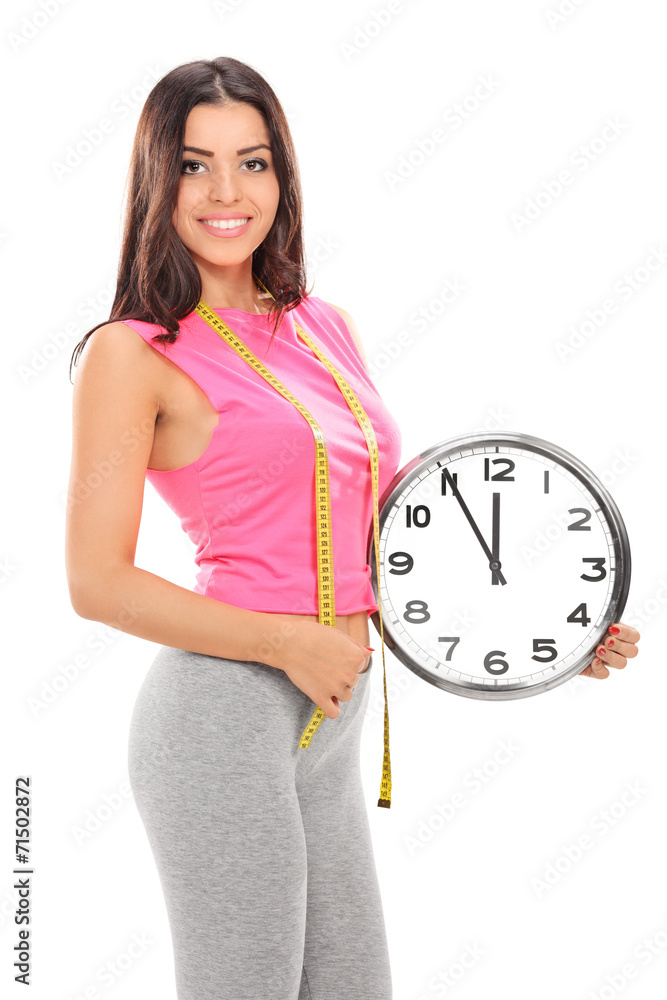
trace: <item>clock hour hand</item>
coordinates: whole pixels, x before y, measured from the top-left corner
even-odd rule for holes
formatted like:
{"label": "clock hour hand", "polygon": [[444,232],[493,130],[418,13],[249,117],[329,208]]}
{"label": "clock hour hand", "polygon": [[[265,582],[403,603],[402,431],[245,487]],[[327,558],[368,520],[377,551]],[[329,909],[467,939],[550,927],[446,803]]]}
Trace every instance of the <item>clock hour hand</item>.
{"label": "clock hour hand", "polygon": [[443,471],[445,478],[463,511],[489,561],[489,567],[502,585],[506,585],[506,581],[500,569],[500,563],[491,551],[481,533],[478,526],[463,499],[448,469],[445,467]]}

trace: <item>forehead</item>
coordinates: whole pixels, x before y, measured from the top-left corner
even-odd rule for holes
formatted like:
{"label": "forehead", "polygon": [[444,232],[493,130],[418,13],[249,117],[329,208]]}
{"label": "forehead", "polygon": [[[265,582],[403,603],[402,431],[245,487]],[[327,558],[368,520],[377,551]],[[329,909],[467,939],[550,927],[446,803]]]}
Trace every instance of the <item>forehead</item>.
{"label": "forehead", "polygon": [[[269,134],[263,118],[258,110],[245,102],[222,107],[207,105],[198,105],[189,112],[185,127],[185,143],[203,145],[209,143],[208,149],[218,148],[222,149],[251,144],[258,140],[269,142]],[[197,138],[203,141],[196,142]]]}

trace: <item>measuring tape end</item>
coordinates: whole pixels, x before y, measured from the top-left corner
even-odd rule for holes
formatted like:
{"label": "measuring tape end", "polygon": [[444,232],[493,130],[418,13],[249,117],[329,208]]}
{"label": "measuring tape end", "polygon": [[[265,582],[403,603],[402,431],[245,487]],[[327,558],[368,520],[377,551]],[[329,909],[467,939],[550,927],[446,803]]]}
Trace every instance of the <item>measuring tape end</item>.
{"label": "measuring tape end", "polygon": [[391,801],[387,799],[381,798],[380,797],[377,803],[377,806],[380,807],[390,808],[391,804]]}

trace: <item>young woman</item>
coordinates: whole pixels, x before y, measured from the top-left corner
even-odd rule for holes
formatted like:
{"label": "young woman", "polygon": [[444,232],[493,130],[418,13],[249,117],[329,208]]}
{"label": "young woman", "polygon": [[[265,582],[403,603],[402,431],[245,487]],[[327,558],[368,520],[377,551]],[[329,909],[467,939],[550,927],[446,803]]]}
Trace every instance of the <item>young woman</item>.
{"label": "young woman", "polygon": [[[162,644],[137,696],[130,730],[128,774],[155,858],[170,919],[178,1000],[312,1000],[392,997],[389,955],[359,763],[360,732],[369,694],[369,615],[377,608],[364,553],[373,504],[368,446],[359,424],[329,370],[297,334],[296,321],[349,383],[372,424],[379,451],[379,496],[397,472],[401,434],[368,375],[365,359],[349,315],[305,290],[300,179],[286,118],[273,90],[255,70],[233,58],[180,65],[156,84],[141,113],[133,150],[117,292],[110,321],[93,328],[76,347],[73,361],[83,351],[74,388],[74,443],[67,536],[67,571],[72,605],[78,614]],[[322,429],[327,448],[335,579],[335,628],[319,622],[313,431],[304,416],[193,310],[202,299],[311,413]],[[174,510],[196,546],[198,573],[192,592],[133,565],[146,477]],[[307,749],[298,745],[317,705],[326,716]]]}
{"label": "young woman", "polygon": [[[299,334],[298,323],[349,384],[367,414],[378,444],[380,496],[399,468],[401,432],[368,376],[363,351],[349,314],[305,290],[300,180],[286,117],[272,89],[256,71],[231,57],[180,65],[160,80],[148,97],[139,121],[129,174],[129,195],[117,290],[110,321],[93,328],[76,347],[73,362],[87,345],[74,388],[74,447],[69,493],[66,560],[72,605],[78,614],[161,644],[139,692],[131,720],[128,763],[132,789],[159,871],[172,933],[177,997],[183,1000],[386,1000],[392,993],[387,940],[359,765],[360,730],[369,695],[369,615],[377,609],[364,549],[374,506],[366,438],[330,371]],[[239,354],[196,309],[201,300],[315,417],[327,446],[335,593],[335,628],[319,621],[314,434],[303,414]],[[176,513],[196,547],[197,581],[193,592],[133,565],[146,477]],[[636,651],[637,631],[620,623],[604,663],[621,668]],[[316,705],[326,717],[307,749],[298,745]],[[597,657],[582,673],[602,678],[610,673]]]}

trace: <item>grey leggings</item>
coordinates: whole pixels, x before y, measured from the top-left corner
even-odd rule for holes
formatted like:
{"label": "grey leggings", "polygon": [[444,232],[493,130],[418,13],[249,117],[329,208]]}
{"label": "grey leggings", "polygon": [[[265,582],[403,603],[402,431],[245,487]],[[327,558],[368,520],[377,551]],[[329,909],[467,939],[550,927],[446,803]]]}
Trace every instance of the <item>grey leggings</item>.
{"label": "grey leggings", "polygon": [[130,725],[128,765],[132,792],[154,856],[170,921],[177,1000],[392,1000],[391,974],[384,919],[360,770],[360,734],[369,696],[373,658],[336,719],[324,718],[307,750],[297,745],[316,705],[281,670],[257,661],[238,661],[162,646],[150,667],[137,696]]}

